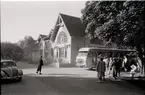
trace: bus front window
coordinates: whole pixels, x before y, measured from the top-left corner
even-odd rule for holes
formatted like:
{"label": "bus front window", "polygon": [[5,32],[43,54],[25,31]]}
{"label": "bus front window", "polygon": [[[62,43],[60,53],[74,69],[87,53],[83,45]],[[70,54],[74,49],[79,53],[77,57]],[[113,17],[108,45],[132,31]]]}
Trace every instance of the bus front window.
{"label": "bus front window", "polygon": [[89,54],[86,52],[80,52],[79,51],[78,56],[87,56]]}

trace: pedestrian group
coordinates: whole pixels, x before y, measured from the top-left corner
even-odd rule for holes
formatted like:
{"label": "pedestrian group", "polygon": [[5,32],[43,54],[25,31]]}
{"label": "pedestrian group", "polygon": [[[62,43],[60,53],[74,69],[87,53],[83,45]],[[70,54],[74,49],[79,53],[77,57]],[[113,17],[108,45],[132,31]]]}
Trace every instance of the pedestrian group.
{"label": "pedestrian group", "polygon": [[99,81],[99,82],[103,82],[105,79],[105,72],[108,71],[108,75],[112,74],[112,77],[116,80],[118,78],[120,78],[120,73],[121,71],[128,72],[129,72],[130,76],[133,78],[136,73],[139,72],[140,72],[142,66],[141,65],[141,60],[140,62],[139,57],[135,56],[129,56],[125,55],[127,56],[113,57],[108,57],[106,58],[100,57],[100,59],[97,63],[96,61],[96,69]]}

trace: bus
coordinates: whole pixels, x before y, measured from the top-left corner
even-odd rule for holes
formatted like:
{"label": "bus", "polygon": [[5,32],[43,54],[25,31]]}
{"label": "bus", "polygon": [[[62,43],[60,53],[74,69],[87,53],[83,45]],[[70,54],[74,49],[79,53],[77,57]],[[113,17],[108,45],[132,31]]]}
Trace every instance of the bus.
{"label": "bus", "polygon": [[125,55],[129,53],[133,53],[137,51],[129,49],[122,49],[110,48],[100,47],[102,48],[92,47],[83,47],[85,48],[80,48],[78,52],[78,55],[76,57],[76,66],[81,67],[87,67],[88,69],[92,69],[96,68],[96,61],[99,61],[99,56],[101,55],[103,58],[111,56],[109,57],[116,57],[121,55]]}

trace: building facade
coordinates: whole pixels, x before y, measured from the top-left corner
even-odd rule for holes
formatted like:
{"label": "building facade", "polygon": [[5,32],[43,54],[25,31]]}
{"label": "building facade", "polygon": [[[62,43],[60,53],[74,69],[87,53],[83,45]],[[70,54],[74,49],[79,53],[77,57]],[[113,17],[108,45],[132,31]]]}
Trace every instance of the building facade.
{"label": "building facade", "polygon": [[47,35],[44,35],[40,34],[37,40],[38,42],[37,41],[38,45],[38,46],[37,50],[34,50],[33,52],[33,56],[32,54],[33,58],[35,58],[36,60],[40,59],[40,56],[42,56],[44,61],[44,64],[51,64],[53,60],[53,52],[51,42],[50,40],[51,34]]}
{"label": "building facade", "polygon": [[91,44],[88,38],[85,37],[85,30],[83,24],[81,22],[80,18],[67,15],[63,14],[59,14],[58,18],[54,27],[51,37],[51,39],[50,39],[52,44],[53,52],[54,56],[53,56],[55,60],[59,60],[59,63],[62,64],[71,64],[75,65],[76,55],[77,57],[78,51],[79,49],[86,46],[91,46]]}
{"label": "building facade", "polygon": [[83,47],[85,47],[96,46],[97,43],[97,46],[102,45],[102,41],[98,39],[99,40],[92,41],[88,39],[90,38],[85,37],[85,31],[84,26],[81,22],[80,18],[63,14],[60,13],[58,16],[56,23],[54,26],[54,28],[48,35],[44,35],[40,34],[38,38],[39,49],[36,51],[38,52],[34,51],[34,57],[36,53],[37,54],[40,54],[38,55],[43,56],[44,61],[46,64],[50,64],[57,61],[58,63],[58,60],[60,64],[70,64],[71,66],[75,66],[75,62],[77,54],[78,54],[78,50]]}

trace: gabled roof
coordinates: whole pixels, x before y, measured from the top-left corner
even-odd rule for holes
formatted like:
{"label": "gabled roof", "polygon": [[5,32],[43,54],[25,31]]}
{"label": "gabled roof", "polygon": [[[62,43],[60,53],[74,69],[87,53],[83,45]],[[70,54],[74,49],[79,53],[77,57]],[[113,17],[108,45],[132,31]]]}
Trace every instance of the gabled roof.
{"label": "gabled roof", "polygon": [[60,15],[62,18],[62,19],[64,22],[70,34],[70,36],[80,37],[84,37],[85,30],[83,25],[80,19],[81,18],[76,17],[63,14],[60,13]]}
{"label": "gabled roof", "polygon": [[56,25],[59,24],[59,18],[63,21],[70,35],[70,36],[79,37],[84,37],[85,35],[85,29],[80,19],[80,18],[72,16],[67,15],[60,13],[55,26],[54,29],[51,39],[52,40],[54,41],[58,31],[59,27],[59,26]]}
{"label": "gabled roof", "polygon": [[50,32],[49,35],[48,35],[43,39],[46,40],[50,40],[52,34]]}
{"label": "gabled roof", "polygon": [[46,35],[40,34],[38,38],[38,40],[39,42],[42,38],[43,40],[48,36]]}
{"label": "gabled roof", "polygon": [[43,39],[48,36],[46,35],[40,34],[40,37]]}

